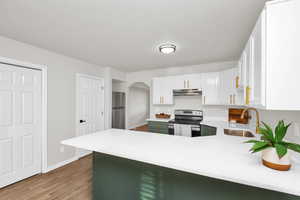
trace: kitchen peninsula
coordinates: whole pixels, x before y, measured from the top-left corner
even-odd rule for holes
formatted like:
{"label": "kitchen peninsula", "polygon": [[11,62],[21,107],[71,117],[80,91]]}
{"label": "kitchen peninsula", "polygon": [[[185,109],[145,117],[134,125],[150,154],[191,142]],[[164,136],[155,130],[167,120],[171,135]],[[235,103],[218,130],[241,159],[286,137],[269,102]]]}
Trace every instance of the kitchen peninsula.
{"label": "kitchen peninsula", "polygon": [[216,199],[229,200],[241,199],[246,200],[250,199],[279,200],[287,199],[294,200],[300,200],[300,163],[295,163],[290,171],[286,172],[275,171],[262,166],[259,155],[250,155],[248,145],[243,143],[247,138],[223,135],[223,129],[218,127],[217,136],[212,136],[191,138],[133,131],[112,129],[63,141],[62,144],[93,151],[93,198],[104,200],[136,200],[140,199],[159,200],[197,200],[201,199],[210,200]]}

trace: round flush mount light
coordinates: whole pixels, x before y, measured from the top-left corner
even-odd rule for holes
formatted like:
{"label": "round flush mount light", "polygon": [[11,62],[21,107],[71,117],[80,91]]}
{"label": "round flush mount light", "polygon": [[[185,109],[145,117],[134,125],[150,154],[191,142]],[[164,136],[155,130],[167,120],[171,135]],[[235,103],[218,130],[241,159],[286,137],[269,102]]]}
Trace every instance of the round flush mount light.
{"label": "round flush mount light", "polygon": [[159,46],[159,51],[164,54],[170,54],[175,52],[176,50],[176,46],[172,44],[164,44]]}

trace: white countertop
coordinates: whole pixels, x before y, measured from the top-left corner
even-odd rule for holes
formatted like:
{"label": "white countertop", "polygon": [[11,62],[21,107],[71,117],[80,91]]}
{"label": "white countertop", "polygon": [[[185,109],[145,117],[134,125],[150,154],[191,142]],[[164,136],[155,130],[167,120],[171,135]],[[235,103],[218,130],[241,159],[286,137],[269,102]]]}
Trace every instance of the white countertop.
{"label": "white countertop", "polygon": [[[290,171],[284,172],[277,171],[264,167],[261,163],[260,154],[249,154],[250,145],[242,143],[248,139],[246,138],[231,136],[227,136],[223,134],[223,128],[218,128],[218,132],[217,136],[212,136],[191,138],[153,133],[111,129],[104,131],[63,141],[62,144],[116,156],[169,168],[196,174],[238,183],[272,190],[300,196],[300,163],[294,163]],[[202,122],[209,125],[226,126],[226,122]]]}

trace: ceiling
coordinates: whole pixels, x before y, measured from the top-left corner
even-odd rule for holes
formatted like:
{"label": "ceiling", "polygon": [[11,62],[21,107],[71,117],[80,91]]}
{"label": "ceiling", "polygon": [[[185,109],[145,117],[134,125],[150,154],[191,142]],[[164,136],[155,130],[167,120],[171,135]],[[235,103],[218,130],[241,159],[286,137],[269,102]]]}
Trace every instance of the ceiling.
{"label": "ceiling", "polygon": [[[157,68],[199,64],[204,63],[234,60],[238,58],[263,7],[265,0],[140,0],[56,0],[46,1],[28,0],[24,1],[16,0],[0,0],[0,35],[56,52],[102,66],[110,66],[126,72]],[[171,42],[177,45],[177,53],[170,55],[163,55],[158,52],[158,44]]]}

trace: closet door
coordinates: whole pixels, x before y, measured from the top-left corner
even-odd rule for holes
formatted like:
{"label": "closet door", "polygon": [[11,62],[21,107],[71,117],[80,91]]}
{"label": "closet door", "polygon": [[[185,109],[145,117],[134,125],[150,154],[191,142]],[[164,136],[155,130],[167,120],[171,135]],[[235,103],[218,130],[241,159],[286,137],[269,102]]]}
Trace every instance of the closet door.
{"label": "closet door", "polygon": [[0,187],[13,183],[41,172],[41,100],[41,71],[1,64],[0,65]]}

